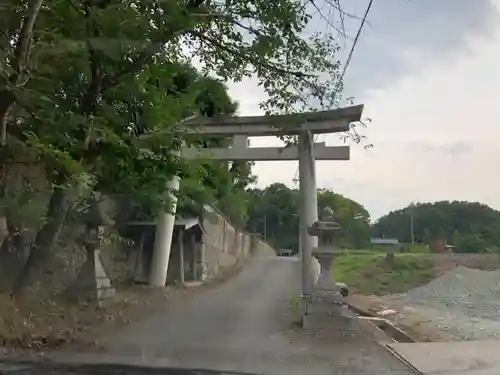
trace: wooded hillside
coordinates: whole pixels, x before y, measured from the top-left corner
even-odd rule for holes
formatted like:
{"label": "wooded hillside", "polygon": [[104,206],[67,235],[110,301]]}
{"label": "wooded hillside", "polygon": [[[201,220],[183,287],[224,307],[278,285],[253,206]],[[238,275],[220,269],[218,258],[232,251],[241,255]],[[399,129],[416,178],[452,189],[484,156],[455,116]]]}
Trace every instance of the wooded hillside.
{"label": "wooded hillside", "polygon": [[500,212],[484,204],[458,201],[441,201],[433,203],[421,203],[391,212],[381,218],[373,225],[372,230],[373,235],[379,237],[395,237],[401,242],[411,242],[411,217],[413,217],[414,238],[416,242],[426,243],[435,238],[443,238],[447,244],[455,246],[457,251],[464,252],[500,251]]}
{"label": "wooded hillside", "polygon": [[[298,249],[298,233],[299,193],[298,189],[292,189],[281,183],[275,183],[263,189],[249,189],[247,230],[254,233],[258,233],[267,238],[270,243],[277,248],[292,249],[295,253]],[[368,211],[359,203],[326,189],[319,189],[318,198],[319,214],[326,206],[333,209],[337,220],[341,225],[343,229],[339,232],[339,236],[336,240],[339,246],[354,248],[360,248],[368,245],[370,228],[369,224],[370,220]]]}

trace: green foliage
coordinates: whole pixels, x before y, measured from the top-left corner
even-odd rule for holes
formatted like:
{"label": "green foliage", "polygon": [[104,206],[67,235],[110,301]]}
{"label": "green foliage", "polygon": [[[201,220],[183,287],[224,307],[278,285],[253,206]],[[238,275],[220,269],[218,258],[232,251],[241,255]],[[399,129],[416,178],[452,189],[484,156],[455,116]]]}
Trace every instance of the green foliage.
{"label": "green foliage", "polygon": [[427,283],[435,277],[435,273],[430,255],[424,254],[396,254],[394,261],[388,262],[385,258],[385,254],[357,254],[343,255],[336,258],[333,267],[333,275],[336,281],[341,281],[346,283],[352,291],[363,294],[370,295],[380,295],[405,292],[410,289]]}
{"label": "green foliage", "polygon": [[400,248],[400,252],[405,253],[430,253],[430,249],[428,245],[424,244],[417,244],[419,243],[414,244],[408,243],[404,243],[406,244],[402,244]]}
{"label": "green foliage", "polygon": [[40,186],[35,186],[29,181],[24,181],[12,184],[12,189],[5,189],[5,194],[0,200],[0,212],[9,218],[9,225],[18,230],[23,230],[27,228],[38,228],[44,221],[45,204],[48,192]]}
{"label": "green foliage", "polygon": [[[95,188],[107,193],[142,195],[158,203],[165,201],[163,189],[170,176],[178,173],[203,185],[207,176],[218,189],[227,189],[224,181],[231,180],[231,176],[223,176],[223,166],[215,164],[186,163],[171,155],[182,139],[172,136],[153,137],[146,146],[137,140],[141,136],[167,130],[194,113],[211,115],[235,112],[236,104],[227,101],[225,89],[211,76],[224,81],[238,81],[253,73],[269,97],[260,105],[268,113],[333,108],[338,101],[339,65],[335,55],[339,49],[332,35],[311,35],[306,32],[311,16],[302,4],[291,0],[235,2],[210,2],[202,0],[170,1],[135,0],[131,2],[72,0],[19,1],[8,0],[0,10],[4,27],[0,40],[3,45],[0,88],[1,99],[16,106],[13,113],[10,108],[0,108],[0,116],[10,137],[21,142],[24,148],[35,152],[34,159],[43,161],[47,168],[49,180],[68,181],[73,175],[88,174],[95,176]],[[239,164],[232,167],[233,184],[245,187],[252,179],[248,172],[249,166]],[[184,140],[189,144],[200,145],[200,140]],[[193,61],[198,62],[198,71],[190,66]],[[225,192],[215,191],[216,198]]]}
{"label": "green foliage", "polygon": [[[258,189],[249,189],[247,230],[256,233],[266,236],[271,243],[277,248],[288,248],[298,252],[298,233],[299,193],[297,189],[291,189],[283,184],[275,183],[262,190]],[[358,203],[326,189],[319,189],[318,194],[318,205],[320,214],[325,207],[331,207],[336,214],[336,219],[342,226],[342,230],[335,234],[335,243],[340,247],[358,248],[368,245],[369,228],[369,214],[363,206]]]}
{"label": "green foliage", "polygon": [[372,227],[373,235],[379,237],[383,236],[398,238],[400,242],[411,243],[410,226],[410,208],[413,216],[415,241],[421,243],[425,243],[438,238],[445,240],[448,245],[454,245],[457,252],[482,252],[487,250],[492,251],[500,246],[500,212],[482,204],[456,201],[440,201],[442,202],[419,204],[392,212],[378,220]]}
{"label": "green foliage", "polygon": [[285,248],[297,251],[298,247],[298,191],[290,189],[283,184],[275,183],[262,190],[258,189],[250,189],[248,192],[249,196],[248,201],[248,213],[247,230],[253,233],[258,233],[263,236],[277,248]]}
{"label": "green foliage", "polygon": [[[234,113],[237,105],[228,98],[224,82],[240,82],[243,78],[254,76],[267,95],[260,107],[267,113],[283,113],[335,108],[340,98],[340,68],[336,56],[338,49],[334,36],[309,33],[310,8],[294,0],[209,1],[205,0],[162,1],[148,0],[7,0],[0,5],[0,171],[0,201],[12,188],[4,178],[8,169],[15,169],[18,161],[45,174],[48,198],[43,223],[38,229],[26,268],[41,270],[72,207],[98,192],[129,201],[132,211],[150,219],[161,205],[168,209],[170,202],[164,188],[173,175],[178,175],[184,180],[179,195],[181,207],[194,199],[201,203],[220,202],[220,207],[232,220],[243,223],[247,216],[245,188],[254,180],[249,163],[222,163],[210,161],[186,161],[177,156],[181,145],[195,147],[228,146],[225,138],[202,139],[197,135],[183,136],[184,122],[196,115],[214,116]],[[36,273],[22,272],[27,275],[18,284],[34,284]],[[11,221],[6,212],[1,211],[0,220]]]}
{"label": "green foliage", "polygon": [[343,229],[338,233],[334,234],[338,245],[347,248],[352,248],[357,249],[362,248],[368,245],[368,240],[370,232],[370,216],[367,210],[359,203],[326,189],[318,189],[318,199],[319,215],[321,216],[322,210],[326,207],[332,208],[335,214],[336,219]]}

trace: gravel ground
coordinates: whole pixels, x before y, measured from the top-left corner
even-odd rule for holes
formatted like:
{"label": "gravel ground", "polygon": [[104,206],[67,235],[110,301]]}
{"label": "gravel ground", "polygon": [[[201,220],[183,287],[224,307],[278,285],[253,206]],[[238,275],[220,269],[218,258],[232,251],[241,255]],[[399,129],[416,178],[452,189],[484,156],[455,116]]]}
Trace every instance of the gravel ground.
{"label": "gravel ground", "polygon": [[383,299],[391,306],[405,306],[409,315],[418,316],[424,325],[434,327],[440,330],[445,334],[447,339],[462,340],[495,339],[500,338],[500,271],[484,271],[462,267],[457,267],[424,286],[412,289],[403,294],[388,296]]}

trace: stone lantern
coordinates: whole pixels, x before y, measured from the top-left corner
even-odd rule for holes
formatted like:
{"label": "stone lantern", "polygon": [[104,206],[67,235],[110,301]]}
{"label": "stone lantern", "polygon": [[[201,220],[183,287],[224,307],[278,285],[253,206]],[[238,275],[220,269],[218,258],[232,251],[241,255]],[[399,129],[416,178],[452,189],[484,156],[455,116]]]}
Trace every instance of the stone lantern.
{"label": "stone lantern", "polygon": [[89,212],[84,217],[84,227],[82,236],[79,241],[86,252],[86,261],[82,266],[74,284],[70,287],[70,291],[87,300],[94,301],[100,306],[115,296],[115,290],[112,286],[101,261],[100,254],[103,243],[103,239],[106,228],[112,226],[114,223],[105,212],[98,200],[99,197],[94,197],[91,201]]}
{"label": "stone lantern", "polygon": [[317,259],[320,265],[320,274],[314,289],[308,309],[304,317],[304,328],[339,329],[352,329],[352,323],[354,314],[350,312],[338,287],[333,279],[332,268],[334,257],[339,253],[333,242],[333,238],[335,233],[341,230],[341,226],[336,222],[333,210],[327,206],[323,211],[321,216],[322,220],[316,222],[308,228],[308,232],[311,236],[315,236],[319,237],[319,246],[312,251],[312,255]]}

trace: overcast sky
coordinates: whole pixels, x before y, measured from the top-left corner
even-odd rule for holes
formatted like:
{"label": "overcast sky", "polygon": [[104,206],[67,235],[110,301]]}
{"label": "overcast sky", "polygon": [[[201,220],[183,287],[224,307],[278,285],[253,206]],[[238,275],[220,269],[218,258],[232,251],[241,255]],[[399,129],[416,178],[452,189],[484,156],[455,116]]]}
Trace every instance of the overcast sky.
{"label": "overcast sky", "polygon": [[[500,210],[500,175],[495,167],[500,159],[500,129],[495,108],[500,107],[500,6],[500,0],[375,0],[346,76],[346,96],[355,96],[356,102],[365,104],[364,116],[373,120],[364,133],[375,146],[366,152],[361,146],[352,145],[350,162],[317,162],[318,187],[328,188],[360,202],[368,209],[374,219],[410,203],[443,200],[457,200],[480,201]],[[282,182],[292,187],[297,170],[297,162],[270,162],[257,164],[254,170],[259,179],[258,186],[263,187],[275,182]],[[263,99],[263,94],[251,80],[230,86],[231,95],[240,103],[240,115],[259,115],[258,103]],[[369,0],[349,0],[340,3],[351,5],[345,9],[361,17]],[[260,139],[252,141],[252,145],[266,145],[279,144],[278,140]],[[360,21],[352,20],[346,25],[352,38]],[[329,144],[339,143],[334,135],[327,138]],[[346,52],[353,40],[346,40]]]}

